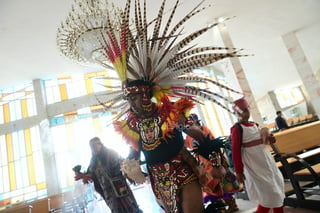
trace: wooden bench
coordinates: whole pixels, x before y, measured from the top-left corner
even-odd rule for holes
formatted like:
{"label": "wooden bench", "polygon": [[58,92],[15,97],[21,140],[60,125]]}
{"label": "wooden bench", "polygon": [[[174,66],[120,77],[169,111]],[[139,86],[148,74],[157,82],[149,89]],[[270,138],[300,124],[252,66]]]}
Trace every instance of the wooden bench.
{"label": "wooden bench", "polygon": [[1,213],[32,213],[32,207],[33,206],[29,205],[18,204],[14,205],[6,209],[2,210],[1,209]]}
{"label": "wooden bench", "polygon": [[[316,200],[308,199],[310,194],[320,194],[320,121],[316,121],[311,123],[282,131],[274,134],[276,138],[276,143],[271,145],[271,147],[278,165],[284,176],[290,180],[293,189],[286,192],[285,205],[319,210],[320,200]],[[308,194],[306,193],[308,189]]]}
{"label": "wooden bench", "polygon": [[264,127],[267,127],[270,131],[274,132],[273,131],[277,130],[276,122],[275,124],[274,122],[269,124],[268,124]]}
{"label": "wooden bench", "polygon": [[27,202],[20,202],[22,203],[12,205],[7,208],[3,210],[1,210],[1,213],[36,213],[57,212],[61,212],[60,210],[62,209],[63,205],[67,202],[72,202],[73,198],[72,195],[72,191],[68,191],[68,192],[63,193],[31,201]]}

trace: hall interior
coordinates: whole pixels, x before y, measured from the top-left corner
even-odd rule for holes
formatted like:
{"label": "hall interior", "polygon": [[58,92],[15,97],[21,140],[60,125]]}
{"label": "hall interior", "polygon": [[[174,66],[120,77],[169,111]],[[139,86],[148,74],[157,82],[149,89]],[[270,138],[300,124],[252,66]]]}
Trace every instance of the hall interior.
{"label": "hall interior", "polygon": [[[91,154],[88,145],[88,140],[94,136],[101,136],[105,145],[117,151],[125,158],[128,153],[128,148],[121,138],[108,125],[112,114],[104,111],[103,107],[98,106],[97,97],[102,97],[106,89],[101,84],[100,76],[111,75],[108,69],[76,63],[62,55],[57,45],[57,30],[71,8],[71,2],[60,0],[43,2],[39,0],[26,1],[8,0],[0,0],[0,74],[0,211],[9,211],[21,205],[29,206],[30,202],[41,201],[42,208],[47,209],[49,196],[58,197],[59,209],[64,205],[71,205],[72,196],[68,198],[62,194],[72,192],[75,186],[74,175],[71,169],[75,164],[81,164],[85,170],[89,163]],[[287,0],[281,2],[274,0],[263,2],[248,0],[234,2],[221,0],[204,0],[205,5],[213,4],[203,15],[184,27],[186,33],[218,21],[219,17],[234,17],[205,34],[199,44],[230,46],[241,49],[248,55],[237,60],[226,60],[215,65],[211,65],[195,71],[207,75],[212,79],[245,93],[256,107],[252,118],[262,126],[266,126],[275,133],[280,133],[274,123],[277,110],[281,110],[291,127],[294,128],[318,121],[320,113],[320,60],[319,56],[320,44],[320,23],[320,2],[316,0],[297,1]],[[198,113],[201,121],[211,129],[216,136],[228,136],[232,125],[238,118],[213,103],[206,102],[196,106],[192,112]],[[157,204],[152,198],[152,194],[148,185],[133,188],[145,212],[162,212]],[[255,207],[251,202],[238,198],[240,212],[253,212]],[[180,15],[184,15],[194,7],[194,1],[181,1]],[[312,210],[288,207],[285,212],[312,212]],[[160,3],[147,0],[154,14]],[[227,94],[213,86],[208,88],[219,94]],[[105,208],[104,203],[99,200],[95,209]],[[236,70],[242,70],[245,75],[235,76]],[[113,1],[118,5],[124,4],[125,1]],[[245,79],[247,83],[240,84],[238,79]],[[241,96],[229,96],[231,101]],[[174,1],[167,1],[170,9]],[[292,187],[290,182],[286,182],[286,188]],[[297,50],[298,55],[291,54],[293,50]],[[317,195],[312,195],[316,200],[320,200]],[[299,150],[298,154],[304,154],[304,150]],[[87,208],[93,208],[91,203]]]}

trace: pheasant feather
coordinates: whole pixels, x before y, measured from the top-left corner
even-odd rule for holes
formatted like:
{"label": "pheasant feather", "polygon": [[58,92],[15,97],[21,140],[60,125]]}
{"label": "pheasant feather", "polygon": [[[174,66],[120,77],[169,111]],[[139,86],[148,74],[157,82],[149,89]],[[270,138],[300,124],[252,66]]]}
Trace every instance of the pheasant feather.
{"label": "pheasant feather", "polygon": [[[213,85],[239,95],[239,92],[215,81],[207,76],[195,76],[193,70],[201,68],[227,58],[247,56],[240,54],[241,50],[233,48],[209,46],[200,47],[194,44],[195,39],[203,35],[219,23],[214,23],[196,30],[188,34],[184,32],[184,26],[192,19],[210,7],[210,5],[203,5],[205,0],[201,1],[175,23],[174,23],[180,4],[179,0],[174,1],[168,15],[166,7],[169,1],[163,0],[153,18],[148,21],[148,11],[146,0],[133,0],[127,0],[123,9],[107,6],[102,9],[103,0],[89,1],[82,2],[75,0],[75,4],[67,18],[58,31],[59,45],[64,46],[61,50],[63,54],[74,57],[80,62],[86,61],[99,64],[108,69],[116,71],[119,80],[115,81],[114,77],[105,77],[106,88],[114,91],[108,91],[105,96],[99,96],[102,105],[109,111],[117,111],[114,120],[124,116],[129,109],[129,104],[123,97],[123,91],[128,81],[142,80],[148,83],[156,100],[161,104],[165,97],[176,98],[185,98],[200,103],[209,100],[228,110],[227,104],[230,99],[208,89],[203,89]],[[75,45],[69,47],[70,42],[86,44],[85,40],[74,40],[87,33],[90,33],[94,45],[90,53],[82,54]],[[80,14],[76,14],[75,10],[81,10]],[[76,25],[76,27],[67,28],[71,25]],[[76,22],[77,18],[81,22]]]}

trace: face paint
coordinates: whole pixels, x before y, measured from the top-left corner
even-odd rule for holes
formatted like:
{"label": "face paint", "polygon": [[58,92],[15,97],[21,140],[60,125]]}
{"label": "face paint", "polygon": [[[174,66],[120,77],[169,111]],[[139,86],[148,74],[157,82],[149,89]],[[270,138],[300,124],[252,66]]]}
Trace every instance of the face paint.
{"label": "face paint", "polygon": [[[135,111],[139,112],[139,108],[142,108],[143,111],[150,112],[152,109],[152,105],[150,87],[149,85],[138,85],[136,86],[128,86],[123,89],[125,97],[127,97],[131,105],[134,109]],[[139,94],[141,97],[136,96]]]}

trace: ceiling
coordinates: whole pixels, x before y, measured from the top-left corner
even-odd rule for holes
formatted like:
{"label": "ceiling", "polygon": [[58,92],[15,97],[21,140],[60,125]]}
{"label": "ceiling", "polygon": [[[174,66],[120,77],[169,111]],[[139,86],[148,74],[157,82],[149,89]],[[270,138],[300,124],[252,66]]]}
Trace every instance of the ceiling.
{"label": "ceiling", "polygon": [[[185,26],[185,32],[203,27],[214,21],[218,17],[236,17],[230,20],[226,24],[235,47],[244,48],[246,53],[254,55],[241,58],[240,61],[243,67],[254,95],[256,99],[261,97],[271,90],[301,84],[300,78],[290,58],[282,40],[282,35],[294,31],[315,74],[320,71],[320,0],[270,0],[266,1],[246,0],[206,0],[204,5],[213,4],[201,16],[196,16],[192,22]],[[59,24],[64,20],[72,4],[72,0],[30,0],[26,1],[16,0],[0,0],[0,89],[27,83],[34,79],[39,78],[43,79],[52,78],[75,73],[83,73],[97,70],[97,68],[84,67],[61,56],[56,45],[56,34]],[[179,10],[181,17],[185,15],[187,11],[191,10],[197,1],[184,0]],[[159,1],[147,0],[151,12],[158,9]],[[209,31],[199,43],[206,43],[213,38]],[[167,0],[169,7],[173,5],[173,0]],[[117,4],[124,4],[124,0],[117,0]]]}

